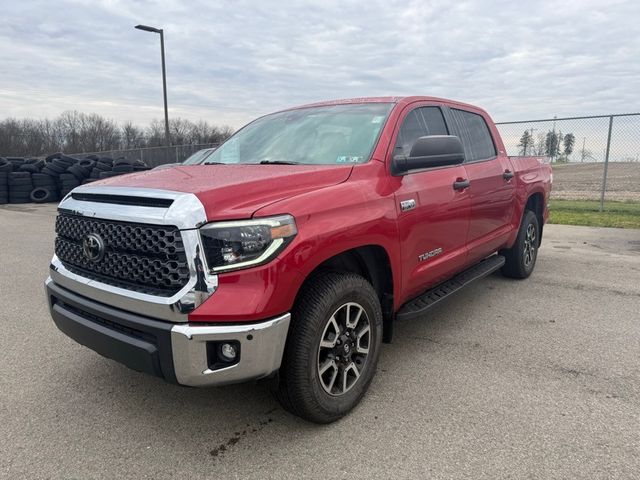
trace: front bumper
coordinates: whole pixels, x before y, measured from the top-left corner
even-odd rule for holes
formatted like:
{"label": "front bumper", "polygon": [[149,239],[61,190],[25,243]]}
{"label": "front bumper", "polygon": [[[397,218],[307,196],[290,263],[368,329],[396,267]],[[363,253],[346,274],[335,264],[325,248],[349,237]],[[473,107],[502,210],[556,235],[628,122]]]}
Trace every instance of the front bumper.
{"label": "front bumper", "polygon": [[[290,320],[290,313],[259,323],[226,325],[180,324],[171,323],[129,312],[100,303],[66,289],[48,278],[45,285],[51,315],[58,328],[69,337],[106,357],[111,358],[136,370],[160,377],[170,382],[188,386],[209,386],[235,383],[267,377],[280,367]],[[239,346],[239,355],[236,362],[228,366],[212,360],[212,347],[221,342],[232,342]]]}

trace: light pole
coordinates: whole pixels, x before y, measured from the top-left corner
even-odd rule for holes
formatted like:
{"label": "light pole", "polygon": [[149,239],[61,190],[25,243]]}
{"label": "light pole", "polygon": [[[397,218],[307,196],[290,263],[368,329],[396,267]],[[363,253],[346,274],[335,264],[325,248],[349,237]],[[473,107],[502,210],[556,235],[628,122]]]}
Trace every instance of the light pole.
{"label": "light pole", "polygon": [[134,28],[141,30],[154,33],[159,33],[160,37],[161,47],[162,73],[163,87],[164,105],[165,127],[165,137],[166,145],[169,146],[171,145],[170,139],[169,128],[168,113],[167,98],[166,75],[165,61],[164,42],[163,29],[159,29],[154,27],[143,25],[138,25]]}

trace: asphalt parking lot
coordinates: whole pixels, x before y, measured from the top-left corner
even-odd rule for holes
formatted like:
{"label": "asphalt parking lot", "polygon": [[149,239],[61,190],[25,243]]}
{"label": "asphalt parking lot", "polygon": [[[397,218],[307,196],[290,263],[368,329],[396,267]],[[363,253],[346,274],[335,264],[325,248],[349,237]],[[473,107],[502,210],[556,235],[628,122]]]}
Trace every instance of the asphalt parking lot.
{"label": "asphalt parking lot", "polygon": [[494,275],[458,294],[422,320],[398,324],[394,343],[383,347],[379,370],[363,403],[348,418],[329,426],[312,425],[283,412],[264,385],[251,384],[204,390],[181,388],[127,369],[71,341],[57,330],[48,315],[42,286],[52,252],[55,207],[29,205],[0,207],[0,292],[2,297],[0,347],[0,476],[7,478],[293,478],[637,478],[640,466],[640,231],[549,225],[546,230],[535,273],[528,281],[513,281]]}

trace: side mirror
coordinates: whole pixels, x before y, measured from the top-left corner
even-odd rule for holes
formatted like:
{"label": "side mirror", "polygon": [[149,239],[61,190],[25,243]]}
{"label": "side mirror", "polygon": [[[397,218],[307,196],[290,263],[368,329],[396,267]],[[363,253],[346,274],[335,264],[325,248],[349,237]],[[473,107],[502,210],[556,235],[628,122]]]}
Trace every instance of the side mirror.
{"label": "side mirror", "polygon": [[391,170],[393,175],[403,175],[412,171],[435,167],[460,164],[464,162],[464,150],[461,141],[457,136],[445,135],[435,135],[433,136],[425,136],[418,138],[412,147],[409,156],[401,155],[396,155],[393,157]]}

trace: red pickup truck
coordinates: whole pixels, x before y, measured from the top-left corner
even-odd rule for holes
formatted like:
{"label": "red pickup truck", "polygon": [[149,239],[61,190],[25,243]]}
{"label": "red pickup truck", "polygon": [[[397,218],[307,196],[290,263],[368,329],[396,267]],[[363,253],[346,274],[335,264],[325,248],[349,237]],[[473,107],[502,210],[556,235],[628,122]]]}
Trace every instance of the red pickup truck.
{"label": "red pickup truck", "polygon": [[61,202],[56,222],[55,252],[45,286],[51,314],[59,329],[78,342],[129,367],[187,386],[217,385],[270,377],[277,397],[286,409],[310,421],[328,423],[348,413],[363,397],[375,373],[382,341],[390,341],[396,320],[423,316],[428,309],[471,282],[499,269],[508,277],[524,279],[532,273],[546,218],[552,179],[550,166],[538,157],[508,157],[498,131],[485,110],[466,104],[430,97],[384,97],[335,101],[303,106],[264,116],[243,127],[199,165],[177,166],[104,180],[76,188]]}

